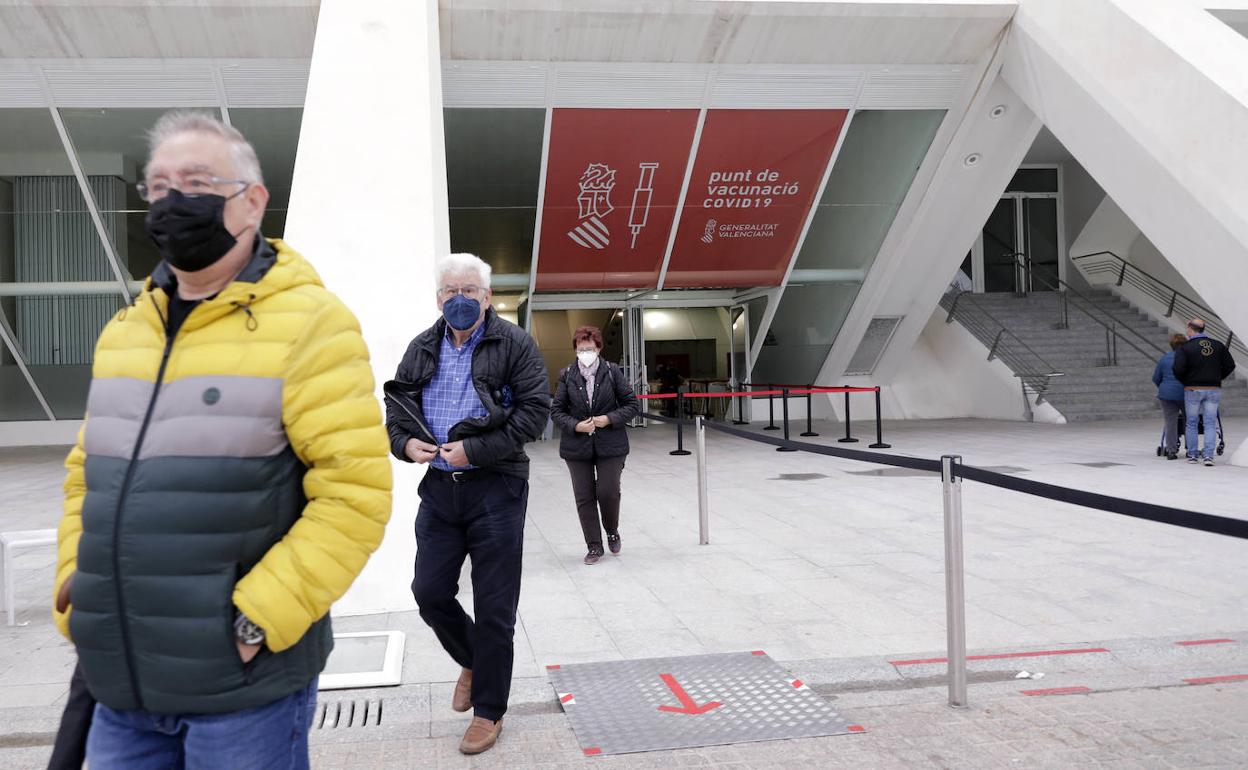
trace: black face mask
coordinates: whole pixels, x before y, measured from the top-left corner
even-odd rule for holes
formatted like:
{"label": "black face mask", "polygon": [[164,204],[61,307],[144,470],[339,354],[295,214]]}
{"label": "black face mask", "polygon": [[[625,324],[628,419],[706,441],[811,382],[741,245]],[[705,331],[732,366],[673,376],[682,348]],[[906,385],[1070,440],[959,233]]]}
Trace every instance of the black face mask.
{"label": "black face mask", "polygon": [[162,256],[169,265],[184,272],[197,272],[211,266],[227,254],[237,243],[236,236],[230,233],[224,223],[224,208],[228,198],[219,195],[209,194],[189,197],[172,188],[165,196],[151,204],[145,220],[146,230]]}

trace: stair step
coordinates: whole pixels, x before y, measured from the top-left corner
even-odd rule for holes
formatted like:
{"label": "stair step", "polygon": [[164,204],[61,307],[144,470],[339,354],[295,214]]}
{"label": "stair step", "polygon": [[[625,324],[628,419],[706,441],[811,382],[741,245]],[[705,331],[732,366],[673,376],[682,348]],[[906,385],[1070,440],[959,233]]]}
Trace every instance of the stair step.
{"label": "stair step", "polygon": [[[1060,300],[1056,293],[1038,292],[1019,299],[1010,294],[964,296],[959,312],[973,313],[977,309],[989,314],[1025,343],[1026,349],[1004,336],[998,352],[1024,366],[1038,357],[1065,375],[1050,378],[1046,399],[1069,420],[1078,422],[1112,419],[1159,419],[1161,412],[1151,378],[1156,360],[1167,348],[1169,329],[1109,290],[1099,289],[1086,293],[1087,303],[1072,296],[1068,303],[1069,328],[1056,329]],[[1236,380],[1224,386],[1222,402],[1225,414],[1248,414],[1248,383]],[[1117,344],[1118,366],[1106,365],[1106,329],[1096,321],[1114,321],[1120,334]],[[986,347],[992,346],[998,326],[991,319],[981,317],[970,322],[983,325],[983,333],[971,332]]]}

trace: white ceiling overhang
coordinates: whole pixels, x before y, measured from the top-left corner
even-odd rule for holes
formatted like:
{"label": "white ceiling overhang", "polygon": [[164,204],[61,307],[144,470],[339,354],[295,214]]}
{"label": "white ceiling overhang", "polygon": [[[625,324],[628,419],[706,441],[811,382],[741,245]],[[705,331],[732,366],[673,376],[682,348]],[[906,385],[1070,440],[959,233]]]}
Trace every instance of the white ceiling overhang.
{"label": "white ceiling overhang", "polygon": [[971,64],[984,54],[1012,17],[1017,5],[1015,0],[876,1],[774,2],[718,0],[580,0],[440,0],[441,57],[453,60],[584,62],[641,62],[734,65],[787,64],[841,65]]}
{"label": "white ceiling overhang", "polygon": [[224,58],[232,59],[277,58],[307,58],[311,57],[320,0],[33,0],[0,3],[0,58],[45,59],[159,58],[164,59]]}

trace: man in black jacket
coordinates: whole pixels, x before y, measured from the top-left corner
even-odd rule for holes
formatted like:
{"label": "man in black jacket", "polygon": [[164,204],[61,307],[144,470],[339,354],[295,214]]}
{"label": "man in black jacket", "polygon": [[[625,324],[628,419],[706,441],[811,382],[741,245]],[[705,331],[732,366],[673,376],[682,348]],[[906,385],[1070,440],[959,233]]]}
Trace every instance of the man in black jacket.
{"label": "man in black jacket", "polygon": [[1231,375],[1236,365],[1227,347],[1222,343],[1207,336],[1202,319],[1193,319],[1187,323],[1188,340],[1176,350],[1173,369],[1177,378],[1184,386],[1184,404],[1186,416],[1186,451],[1189,463],[1195,464],[1200,462],[1198,431],[1199,420],[1203,417],[1205,430],[1204,466],[1214,466],[1213,457],[1217,443],[1217,432],[1221,385],[1222,381]]}
{"label": "man in black jacket", "polygon": [[[401,460],[430,465],[418,490],[421,500],[415,526],[418,551],[412,588],[422,617],[462,670],[451,704],[459,712],[474,711],[474,717],[460,745],[460,752],[473,755],[491,748],[497,740],[508,701],[514,653],[513,638],[520,590],[523,531],[527,505],[529,462],[523,445],[540,437],[551,411],[547,368],[532,337],[491,309],[490,266],[472,254],[454,254],[440,261],[436,268],[438,305],[444,316],[412,341],[398,368],[395,381],[386,384],[387,422],[393,454]],[[475,623],[455,598],[465,556],[471,556]]]}

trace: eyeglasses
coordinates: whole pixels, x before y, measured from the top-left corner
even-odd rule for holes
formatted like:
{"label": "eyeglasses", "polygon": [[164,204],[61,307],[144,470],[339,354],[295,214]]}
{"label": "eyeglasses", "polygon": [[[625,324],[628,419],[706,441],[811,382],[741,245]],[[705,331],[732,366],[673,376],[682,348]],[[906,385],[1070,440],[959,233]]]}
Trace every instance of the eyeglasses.
{"label": "eyeglasses", "polygon": [[443,286],[439,290],[439,295],[443,300],[447,300],[459,294],[471,299],[480,299],[489,289],[474,285],[468,285],[460,287]]}
{"label": "eyeglasses", "polygon": [[197,197],[216,193],[219,185],[239,185],[239,189],[227,197],[227,199],[235,197],[243,192],[251,183],[245,180],[227,179],[205,174],[192,174],[183,178],[180,184],[175,184],[166,178],[135,184],[141,200],[150,203],[157,201],[165,197],[171,189],[176,189],[187,197]]}

